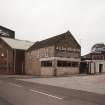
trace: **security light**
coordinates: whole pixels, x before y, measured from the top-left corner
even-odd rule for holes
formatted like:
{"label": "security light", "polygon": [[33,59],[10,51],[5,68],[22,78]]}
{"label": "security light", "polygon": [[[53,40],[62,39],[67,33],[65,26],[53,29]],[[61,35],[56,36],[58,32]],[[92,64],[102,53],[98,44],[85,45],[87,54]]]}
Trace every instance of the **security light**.
{"label": "security light", "polygon": [[1,56],[4,57],[4,53],[2,53]]}

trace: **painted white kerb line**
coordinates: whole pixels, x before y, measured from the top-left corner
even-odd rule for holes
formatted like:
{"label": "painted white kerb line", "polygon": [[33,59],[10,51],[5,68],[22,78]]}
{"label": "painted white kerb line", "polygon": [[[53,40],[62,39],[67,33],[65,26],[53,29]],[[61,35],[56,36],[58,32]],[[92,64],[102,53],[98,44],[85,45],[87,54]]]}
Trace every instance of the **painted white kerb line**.
{"label": "painted white kerb line", "polygon": [[30,91],[41,94],[54,98],[61,100],[64,99],[53,95],[52,95],[45,93],[38,91],[30,89]]}
{"label": "painted white kerb line", "polygon": [[10,85],[18,87],[23,87],[21,86],[13,83],[9,83]]}

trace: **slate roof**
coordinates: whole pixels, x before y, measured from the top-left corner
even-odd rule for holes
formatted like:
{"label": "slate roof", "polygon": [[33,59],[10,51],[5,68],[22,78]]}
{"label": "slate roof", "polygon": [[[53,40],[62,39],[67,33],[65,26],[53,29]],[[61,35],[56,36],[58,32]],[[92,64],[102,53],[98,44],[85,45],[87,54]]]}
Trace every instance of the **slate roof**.
{"label": "slate roof", "polygon": [[67,31],[67,32],[53,37],[49,38],[45,40],[35,42],[28,50],[32,50],[46,47],[53,45],[64,39],[66,36],[70,36],[68,37],[70,38],[73,43],[74,41],[73,45],[75,43],[76,48],[79,48],[80,50],[81,46],[79,44],[70,32],[71,31]]}
{"label": "slate roof", "polygon": [[4,37],[0,37],[3,41],[13,49],[26,50],[34,44],[35,43],[31,42],[23,40],[15,39]]}

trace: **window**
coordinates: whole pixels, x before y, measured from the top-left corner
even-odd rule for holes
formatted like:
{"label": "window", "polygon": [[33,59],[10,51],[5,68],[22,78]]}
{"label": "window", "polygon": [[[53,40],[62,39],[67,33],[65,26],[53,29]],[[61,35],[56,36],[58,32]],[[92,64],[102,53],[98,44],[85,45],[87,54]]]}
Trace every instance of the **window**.
{"label": "window", "polygon": [[52,61],[41,61],[41,66],[44,67],[52,67]]}
{"label": "window", "polygon": [[72,67],[78,67],[78,62],[72,62]]}
{"label": "window", "polygon": [[57,64],[58,67],[71,67],[71,62],[69,61],[58,61]]}
{"label": "window", "polygon": [[58,61],[57,64],[58,67],[78,67],[78,62],[65,61]]}

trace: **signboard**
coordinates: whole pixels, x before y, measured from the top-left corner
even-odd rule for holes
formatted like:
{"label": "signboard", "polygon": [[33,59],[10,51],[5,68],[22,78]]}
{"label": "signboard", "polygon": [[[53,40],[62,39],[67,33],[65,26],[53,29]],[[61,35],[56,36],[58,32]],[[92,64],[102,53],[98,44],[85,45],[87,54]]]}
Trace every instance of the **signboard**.
{"label": "signboard", "polygon": [[6,37],[15,38],[15,32],[2,26],[0,26],[0,37]]}
{"label": "signboard", "polygon": [[56,46],[56,48],[55,48],[58,52],[57,51],[57,56],[61,57],[74,58],[80,58],[80,56],[81,50],[79,49],[77,49],[69,47],[60,46]]}
{"label": "signboard", "polygon": [[56,46],[56,50],[69,52],[80,52],[81,50],[80,49],[76,49],[70,48],[71,47],[66,48],[62,46]]}

